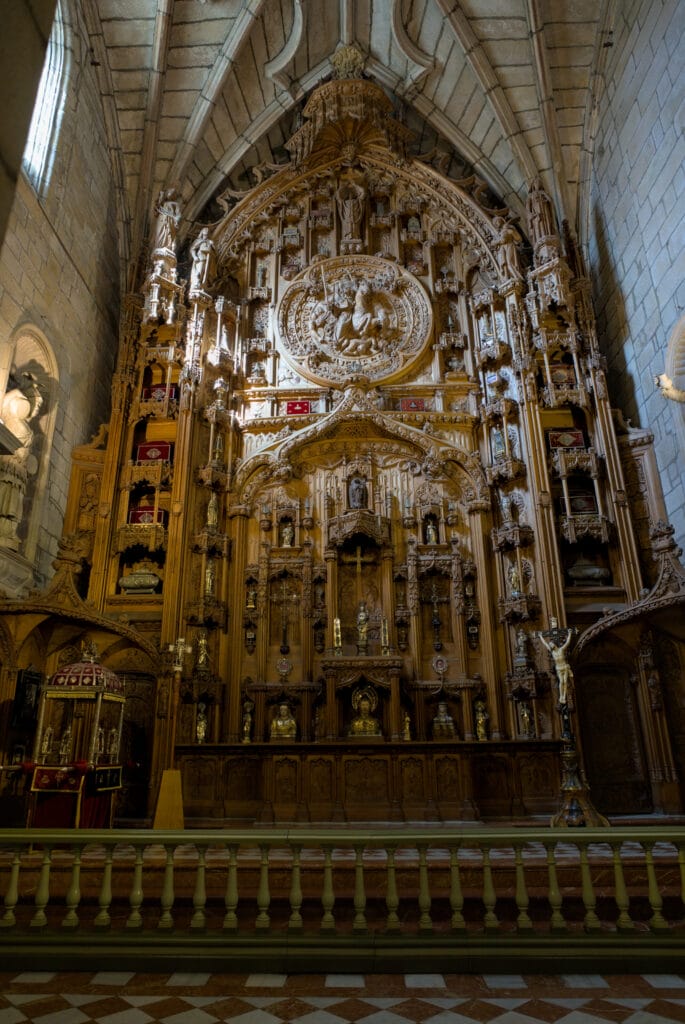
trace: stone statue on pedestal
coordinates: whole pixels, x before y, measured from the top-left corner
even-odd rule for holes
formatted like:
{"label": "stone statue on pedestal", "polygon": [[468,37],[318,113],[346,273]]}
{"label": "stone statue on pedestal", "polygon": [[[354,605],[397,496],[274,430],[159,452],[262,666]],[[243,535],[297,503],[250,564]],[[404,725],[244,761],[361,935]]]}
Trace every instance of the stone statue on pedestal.
{"label": "stone statue on pedestal", "polygon": [[175,246],[177,230],[181,217],[181,209],[176,197],[177,193],[175,189],[160,191],[155,209],[157,216],[152,251],[161,250],[169,251],[175,254]]}
{"label": "stone statue on pedestal", "polygon": [[206,288],[213,278],[215,273],[215,262],[214,243],[209,237],[209,228],[203,227],[189,250],[192,261],[189,288],[190,293]]}

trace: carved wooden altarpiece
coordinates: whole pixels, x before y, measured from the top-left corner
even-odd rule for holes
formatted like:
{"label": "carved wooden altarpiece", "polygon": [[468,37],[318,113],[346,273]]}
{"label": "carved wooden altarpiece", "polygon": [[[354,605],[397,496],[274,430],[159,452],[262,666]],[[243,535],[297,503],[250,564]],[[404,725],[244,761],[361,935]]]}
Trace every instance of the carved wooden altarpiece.
{"label": "carved wooden altarpiece", "polygon": [[[95,467],[100,502],[87,524],[76,517],[88,465],[76,459],[68,522],[85,537],[89,605],[152,640],[162,652],[149,748],[151,801],[165,767],[181,767],[186,821],[466,820],[552,812],[559,802],[561,721],[553,666],[537,636],[554,619],[581,634],[639,605],[647,615],[656,544],[648,529],[664,515],[648,437],[615,425],[586,281],[576,254],[559,240],[552,204],[538,181],[530,184],[527,224],[515,229],[509,211],[484,204],[482,182],[454,182],[411,152],[411,140],[383,89],[369,80],[341,78],[312,92],[284,165],[263,170],[256,188],[219,197],[227,213],[197,239],[187,288],[173,246],[154,249],[140,292],[127,303],[106,451]],[[657,617],[648,657],[637,626],[622,634],[620,659],[608,666],[593,656],[586,683],[576,661],[574,727],[580,749],[612,720],[624,731],[618,748],[635,755],[605,794],[622,813],[681,809],[673,743],[666,718],[668,679],[677,674],[683,638],[664,625],[674,649],[670,668],[658,668]],[[670,608],[683,600],[683,584],[675,569]],[[595,755],[586,763],[600,773],[608,762]]]}

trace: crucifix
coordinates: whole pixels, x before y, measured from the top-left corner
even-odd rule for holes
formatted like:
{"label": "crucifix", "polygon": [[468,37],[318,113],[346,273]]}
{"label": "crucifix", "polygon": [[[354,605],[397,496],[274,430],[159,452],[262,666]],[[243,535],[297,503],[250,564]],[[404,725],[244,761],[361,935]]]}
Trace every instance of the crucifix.
{"label": "crucifix", "polygon": [[280,589],[280,593],[272,594],[271,599],[274,604],[280,605],[281,613],[281,640],[280,653],[284,655],[288,654],[290,649],[288,640],[289,608],[290,603],[297,600],[297,593],[294,587],[289,591],[290,578],[285,574],[281,578]]}

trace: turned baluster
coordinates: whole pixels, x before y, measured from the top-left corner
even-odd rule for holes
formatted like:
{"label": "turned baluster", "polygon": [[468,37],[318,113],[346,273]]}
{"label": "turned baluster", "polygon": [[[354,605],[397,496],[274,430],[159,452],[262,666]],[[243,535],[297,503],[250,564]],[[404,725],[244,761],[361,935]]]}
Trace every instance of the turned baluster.
{"label": "turned baluster", "polygon": [[194,911],[191,921],[190,927],[194,930],[199,930],[204,929],[206,922],[205,908],[206,902],[206,847],[198,847],[198,864],[195,888],[193,895],[193,901]]}
{"label": "turned baluster", "polygon": [[21,863],[20,848],[15,848],[12,861],[8,886],[4,900],[5,911],[0,922],[0,927],[5,928],[12,928],[16,923],[16,919],[14,911],[18,901],[18,882]]}
{"label": "turned baluster", "polygon": [[175,897],[174,886],[174,867],[173,863],[174,851],[174,847],[170,845],[165,845],[165,851],[166,859],[160,903],[162,912],[158,924],[158,929],[169,929],[173,928],[174,922],[171,912],[174,902]]}
{"label": "turned baluster", "polygon": [[617,921],[617,928],[620,930],[630,930],[634,928],[634,924],[629,915],[629,899],[626,886],[621,858],[621,842],[612,844],[612,849],[613,865],[615,885],[615,898],[619,913]]}
{"label": "turned baluster", "polygon": [[80,902],[81,896],[80,884],[81,852],[81,847],[74,847],[74,859],[72,865],[72,869],[70,883],[66,893],[65,900],[67,912],[62,922],[62,927],[69,928],[76,928],[79,924],[79,919],[76,910]]}
{"label": "turned baluster", "polygon": [[231,845],[228,847],[229,857],[229,863],[225,896],[226,913],[224,918],[223,927],[224,930],[237,930],[238,924],[236,910],[239,899],[237,879],[237,857],[238,845]]}
{"label": "turned baluster", "polygon": [[528,931],[532,930],[532,922],[528,913],[529,899],[526,885],[523,861],[522,849],[520,844],[515,844],[514,850],[515,858],[515,874],[516,878],[515,895],[515,899],[518,910],[517,927],[519,931]]}
{"label": "turned baluster", "polygon": [[109,910],[112,900],[112,871],[113,849],[108,846],[105,852],[105,861],[101,885],[98,900],[98,904],[100,909],[94,921],[95,927],[102,930],[109,928],[111,924],[111,920]]}
{"label": "turned baluster", "polygon": [[579,844],[581,880],[581,889],[583,902],[585,909],[584,926],[586,931],[597,931],[600,927],[600,923],[595,911],[596,904],[596,900],[590,872],[587,846]]}
{"label": "turned baluster", "polygon": [[678,854],[678,860],[681,884],[681,902],[685,903],[685,847],[681,845],[677,846]]}
{"label": "turned baluster", "polygon": [[49,887],[51,864],[51,847],[46,847],[44,851],[43,858],[35,898],[36,911],[30,923],[30,927],[34,928],[46,926],[47,922],[45,910],[49,900]]}
{"label": "turned baluster", "polygon": [[495,912],[495,907],[497,898],[494,886],[490,858],[490,848],[486,846],[482,848],[483,864],[483,902],[485,907],[484,924],[486,931],[496,931],[499,926],[499,922]]}
{"label": "turned baluster", "polygon": [[428,931],[432,930],[433,924],[430,916],[431,900],[429,888],[429,884],[427,862],[427,851],[425,846],[419,846],[419,881],[418,904],[420,912],[419,923],[419,931]]}
{"label": "turned baluster", "polygon": [[255,926],[258,930],[267,930],[270,926],[270,917],[268,912],[270,904],[269,873],[269,849],[268,845],[260,845],[261,860],[260,875],[257,896],[257,900],[258,914],[256,919]]}
{"label": "turned baluster", "polygon": [[392,846],[387,848],[387,871],[386,904],[387,909],[386,930],[390,932],[399,931],[401,927],[397,912],[399,905],[399,900],[396,879],[395,856],[395,850]]}
{"label": "turned baluster", "polygon": [[366,900],[364,876],[363,861],[363,846],[357,846],[355,849],[355,878],[354,901],[355,913],[353,923],[353,930],[357,932],[363,932],[367,931],[367,924],[365,912],[366,908]]}
{"label": "turned baluster", "polygon": [[545,844],[547,857],[548,879],[548,898],[552,913],[550,923],[552,932],[561,932],[566,931],[566,923],[562,913],[563,899],[558,882],[556,866],[556,842]]}
{"label": "turned baluster", "polygon": [[126,928],[132,929],[142,927],[142,918],[140,910],[143,900],[142,873],[143,863],[143,847],[137,847],[135,853],[135,858],[132,885],[129,896],[129,900],[131,911],[126,922]]}
{"label": "turned baluster", "polygon": [[335,920],[332,912],[335,901],[335,897],[333,884],[332,861],[332,852],[329,848],[324,851],[324,867],[322,897],[321,901],[323,910],[324,911],[321,922],[321,931],[335,931]]}
{"label": "turned baluster", "polygon": [[663,901],[659,890],[653,858],[653,845],[642,844],[645,854],[645,861],[648,880],[648,895],[650,906],[653,912],[652,916],[649,923],[650,927],[653,931],[661,931],[667,929],[668,925],[662,914]]}
{"label": "turned baluster", "polygon": [[301,847],[291,844],[292,856],[292,866],[290,896],[289,897],[291,909],[291,913],[288,925],[289,930],[297,930],[303,928],[303,920],[301,914],[301,908],[303,900],[303,894],[301,886],[301,870],[300,859]]}
{"label": "turned baluster", "polygon": [[464,902],[458,860],[458,855],[459,845],[451,848],[450,855],[450,904],[452,912],[451,924],[453,930],[460,931],[464,931],[466,926],[462,911]]}

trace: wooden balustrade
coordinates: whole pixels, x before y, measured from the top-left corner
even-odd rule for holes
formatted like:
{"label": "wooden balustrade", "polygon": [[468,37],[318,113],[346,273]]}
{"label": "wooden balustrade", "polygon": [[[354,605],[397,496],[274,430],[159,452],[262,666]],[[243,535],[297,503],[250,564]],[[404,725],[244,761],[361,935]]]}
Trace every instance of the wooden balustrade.
{"label": "wooden balustrade", "polygon": [[5,904],[0,921],[0,951],[7,965],[71,967],[115,963],[135,968],[161,966],[165,956],[224,970],[269,965],[296,970],[415,968],[417,962],[441,970],[483,969],[503,962],[521,969],[543,969],[558,957],[571,958],[575,969],[674,969],[685,951],[685,828],[501,829],[471,827],[455,829],[289,829],[193,832],[0,830],[0,892]]}

